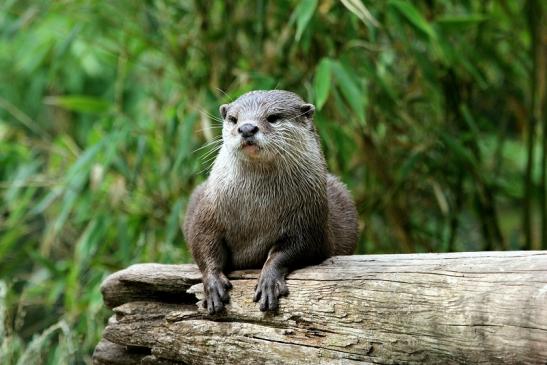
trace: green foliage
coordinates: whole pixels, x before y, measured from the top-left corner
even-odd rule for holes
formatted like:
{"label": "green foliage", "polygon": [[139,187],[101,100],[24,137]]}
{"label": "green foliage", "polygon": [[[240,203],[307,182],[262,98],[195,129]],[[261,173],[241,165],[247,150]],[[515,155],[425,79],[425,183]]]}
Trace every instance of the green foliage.
{"label": "green foliage", "polygon": [[[545,149],[536,134],[544,137],[541,113],[544,83],[539,77],[546,59],[532,60],[542,22],[544,11],[537,1],[470,1],[446,0],[431,2],[394,0],[214,1],[45,1],[8,0],[0,3],[0,280],[0,364],[35,363],[87,363],[109,314],[102,306],[99,285],[107,274],[136,262],[184,263],[192,261],[178,226],[193,188],[205,179],[216,152],[215,142],[221,133],[217,107],[252,89],[291,89],[317,105],[316,121],[330,169],[347,183],[357,203],[361,221],[359,253],[446,251],[490,249],[540,248],[539,226],[533,218],[544,202]],[[533,238],[524,240],[520,217],[525,213]],[[531,104],[537,122],[532,126]]]}
{"label": "green foliage", "polygon": [[326,101],[328,97],[331,86],[332,61],[327,58],[323,58],[319,63],[316,69],[314,81],[315,102],[318,110],[321,110]]}
{"label": "green foliage", "polygon": [[318,0],[301,0],[295,10],[294,15],[296,19],[297,27],[295,38],[297,41],[301,39],[302,34],[309,22],[315,11],[317,6]]}

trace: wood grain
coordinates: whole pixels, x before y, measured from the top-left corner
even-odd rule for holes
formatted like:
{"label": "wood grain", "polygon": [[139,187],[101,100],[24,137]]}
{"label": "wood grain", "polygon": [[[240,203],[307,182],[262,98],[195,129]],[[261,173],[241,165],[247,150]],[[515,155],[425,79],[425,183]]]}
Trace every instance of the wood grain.
{"label": "wood grain", "polygon": [[435,254],[345,256],[334,257],[319,265],[295,271],[288,276],[289,296],[281,299],[279,312],[273,314],[260,312],[252,297],[259,271],[237,271],[229,275],[233,285],[230,304],[224,314],[209,315],[194,303],[204,295],[199,273],[195,265],[167,265],[149,264],[135,265],[110,276],[103,285],[104,302],[115,310],[104,333],[104,339],[115,344],[147,349],[154,358],[189,364],[290,364],[371,363],[379,364],[470,363],[547,364],[547,252],[530,251],[526,252],[495,252]]}

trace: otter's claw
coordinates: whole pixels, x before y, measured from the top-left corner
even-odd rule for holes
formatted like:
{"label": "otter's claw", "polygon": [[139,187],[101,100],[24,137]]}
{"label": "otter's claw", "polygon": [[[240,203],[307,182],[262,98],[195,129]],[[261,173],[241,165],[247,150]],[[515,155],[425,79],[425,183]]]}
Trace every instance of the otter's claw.
{"label": "otter's claw", "polygon": [[288,295],[288,289],[284,277],[285,276],[275,270],[274,272],[262,272],[255,290],[253,301],[256,302],[260,301],[260,311],[273,311],[277,310],[279,297]]}
{"label": "otter's claw", "polygon": [[232,286],[230,282],[223,273],[217,273],[204,276],[203,281],[205,295],[205,299],[203,302],[203,307],[207,309],[209,314],[212,314],[220,312],[224,309],[224,303],[229,303],[229,295],[228,291]]}

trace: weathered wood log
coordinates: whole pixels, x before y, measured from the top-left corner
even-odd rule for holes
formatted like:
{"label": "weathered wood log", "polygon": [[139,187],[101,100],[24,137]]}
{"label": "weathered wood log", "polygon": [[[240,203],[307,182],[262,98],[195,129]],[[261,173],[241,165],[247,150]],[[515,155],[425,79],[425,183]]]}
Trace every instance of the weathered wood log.
{"label": "weathered wood log", "polygon": [[547,252],[525,252],[494,252],[438,254],[344,256],[331,258],[319,265],[295,271],[288,276],[289,297],[281,299],[279,311],[274,314],[260,312],[252,297],[259,271],[237,271],[228,275],[232,283],[231,302],[224,314],[210,315],[194,302],[204,297],[199,272],[194,265],[168,265],[148,264],[134,265],[107,278],[102,287],[105,304],[114,308],[114,316],[110,319],[94,355],[95,364],[124,364],[121,360],[131,358],[134,364],[276,364],[379,363],[383,364],[468,363],[547,364]]}
{"label": "weathered wood log", "polygon": [[96,347],[93,356],[94,364],[99,365],[132,365],[136,364],[149,365],[184,365],[184,363],[158,358],[150,353],[150,349],[148,348],[124,346],[116,344],[104,339],[102,339]]}

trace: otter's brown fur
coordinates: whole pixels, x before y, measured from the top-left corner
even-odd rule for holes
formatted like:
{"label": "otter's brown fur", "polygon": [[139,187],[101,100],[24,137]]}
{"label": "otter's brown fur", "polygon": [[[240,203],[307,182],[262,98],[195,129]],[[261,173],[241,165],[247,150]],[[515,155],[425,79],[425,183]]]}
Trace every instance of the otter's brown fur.
{"label": "otter's brown fur", "polygon": [[192,193],[183,229],[194,258],[203,274],[207,308],[211,314],[220,311],[228,300],[229,281],[223,273],[235,269],[262,268],[255,295],[255,301],[260,300],[260,310],[276,310],[279,296],[288,294],[284,278],[293,269],[320,262],[329,256],[353,254],[357,239],[357,213],[349,192],[337,178],[328,173],[313,122],[314,106],[306,103],[297,95],[287,91],[274,90],[270,91],[254,91],[243,95],[232,103],[219,107],[223,120],[223,143],[208,179]]}

